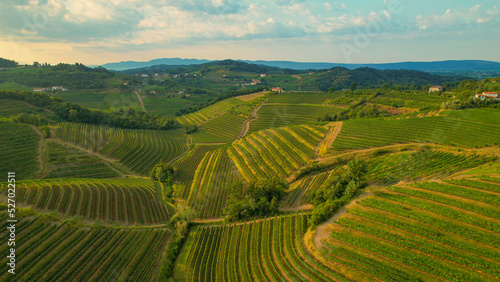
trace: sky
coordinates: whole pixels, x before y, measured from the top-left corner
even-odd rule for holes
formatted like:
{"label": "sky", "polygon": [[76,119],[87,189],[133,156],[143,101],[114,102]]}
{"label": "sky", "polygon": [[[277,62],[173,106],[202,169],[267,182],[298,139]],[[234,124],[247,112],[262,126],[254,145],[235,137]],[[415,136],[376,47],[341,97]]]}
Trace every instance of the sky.
{"label": "sky", "polygon": [[354,0],[348,1],[280,0],[50,0],[0,0],[0,57],[11,59],[24,64],[36,61],[56,64],[60,62],[93,65],[122,61],[147,61],[159,58],[191,58],[217,60],[228,59],[259,60],[283,60],[303,62],[364,63],[381,63],[411,61],[430,61],[470,59],[500,61],[500,14],[498,1],[422,0]]}

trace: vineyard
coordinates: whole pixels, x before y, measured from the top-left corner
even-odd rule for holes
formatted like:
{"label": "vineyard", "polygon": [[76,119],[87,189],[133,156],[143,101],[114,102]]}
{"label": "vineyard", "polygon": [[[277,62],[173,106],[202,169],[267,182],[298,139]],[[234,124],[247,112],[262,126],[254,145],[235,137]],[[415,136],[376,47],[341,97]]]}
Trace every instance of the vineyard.
{"label": "vineyard", "polygon": [[[163,202],[160,188],[150,180],[138,179],[108,179],[96,180],[74,179],[56,179],[43,181],[35,180],[22,181],[17,184],[17,202],[32,206],[38,210],[55,211],[63,215],[112,222],[119,222],[129,224],[166,224],[173,213],[173,207]],[[7,195],[7,184],[3,183],[1,189],[2,195]]]}
{"label": "vineyard", "polygon": [[296,171],[318,157],[315,153],[315,148],[326,132],[325,127],[309,126],[294,126],[292,127],[264,130],[254,133],[242,139],[235,141],[227,150],[230,157],[234,162],[239,172],[247,182],[259,179],[264,179],[276,177],[286,178]]}
{"label": "vineyard", "polygon": [[9,99],[0,99],[0,117],[9,117],[14,115],[25,114],[40,115],[44,116],[48,115],[48,111],[46,111],[40,108],[35,107],[21,101]]}
{"label": "vineyard", "polygon": [[39,153],[37,148],[39,143],[40,138],[38,134],[27,125],[0,122],[0,146],[2,149],[2,155],[0,159],[0,173],[3,179],[8,172],[16,172],[17,179],[28,179],[34,177],[39,169],[39,163],[37,160]]}
{"label": "vineyard", "polygon": [[344,122],[341,132],[333,144],[332,148],[336,151],[340,151],[362,149],[374,147],[380,147],[394,144],[415,143],[413,142],[426,143],[424,142],[442,144],[451,146],[470,147],[479,147],[492,146],[500,144],[500,126],[496,125],[478,123],[465,120],[443,117],[424,117],[425,118],[391,119],[362,119],[352,120]]}
{"label": "vineyard", "polygon": [[[312,123],[314,121],[316,121],[316,117],[324,116],[326,114],[333,115],[342,111],[341,109],[316,105],[305,105],[283,104],[273,104],[265,103],[257,113],[258,118],[254,120],[250,123],[250,128],[249,132],[254,132],[265,129]],[[274,96],[279,97],[280,95]]]}
{"label": "vineyard", "polygon": [[118,160],[122,164],[133,171],[143,175],[147,175],[154,165],[162,161],[166,163],[187,150],[186,138],[181,130],[173,130],[167,131],[149,130],[112,129],[107,127],[81,124],[63,124],[57,129],[56,136],[64,141],[73,143],[84,148],[90,149]]}
{"label": "vineyard", "polygon": [[203,124],[199,127],[198,131],[191,135],[194,142],[199,143],[226,143],[234,141],[238,136],[241,132],[243,123],[245,119],[244,117],[234,115],[230,114],[223,114],[212,119]]}
{"label": "vineyard", "polygon": [[273,96],[268,101],[268,103],[273,104],[315,104],[322,105],[326,100],[335,98],[340,94],[332,93],[326,93],[320,92],[314,93],[308,93],[293,92],[289,93],[285,93]]}
{"label": "vineyard", "polygon": [[228,225],[218,225],[196,228],[191,231],[185,246],[185,251],[177,261],[174,276],[177,280],[188,281],[292,281],[348,281],[345,277],[336,272],[332,271],[317,261],[306,252],[301,240],[307,228],[307,213],[289,216],[283,216],[254,221]]}
{"label": "vineyard", "polygon": [[224,113],[237,106],[242,105],[246,102],[235,98],[230,98],[216,103],[197,112],[186,115],[179,117],[177,117],[177,121],[184,126],[190,124],[198,125],[214,117]]}
{"label": "vineyard", "polygon": [[185,156],[174,163],[175,172],[174,176],[174,180],[176,188],[176,192],[174,196],[186,199],[189,195],[190,188],[198,165],[202,160],[208,152],[215,150],[221,146],[219,145],[198,145],[193,149]]}
{"label": "vineyard", "polygon": [[51,167],[50,172],[43,178],[114,178],[120,176],[115,171],[106,165],[104,161],[81,150],[63,145],[52,141],[45,142],[47,152],[48,164]]}
{"label": "vineyard", "polygon": [[[16,280],[21,281],[82,281],[93,280],[106,281],[110,280],[117,281],[131,280],[148,281],[154,277],[155,266],[159,264],[159,254],[166,244],[169,238],[169,231],[162,229],[133,229],[90,227],[78,227],[67,222],[50,220],[43,216],[22,216],[17,224],[16,229],[17,234],[16,247],[21,256],[16,256]],[[8,267],[8,260],[5,256],[0,259],[1,265],[0,281],[8,281],[12,279],[7,271]],[[1,236],[5,239],[8,235],[7,222],[7,213],[0,216],[2,224]],[[9,251],[6,239],[0,246],[3,253]]]}
{"label": "vineyard", "polygon": [[286,206],[290,207],[295,206],[299,206],[309,204],[310,194],[320,188],[329,178],[331,171],[314,174],[310,174],[299,180],[295,182],[290,185],[290,191],[288,196],[286,200]]}
{"label": "vineyard", "polygon": [[197,217],[202,219],[209,218],[217,218],[222,216],[222,211],[225,205],[227,195],[226,188],[239,179],[238,172],[230,159],[226,151],[227,146],[223,146],[218,149],[208,152],[201,161],[198,166],[194,175],[187,199],[187,203],[197,211]]}
{"label": "vineyard", "polygon": [[500,278],[499,234],[500,183],[490,182],[483,180],[452,180],[445,184],[433,182],[391,187],[385,192],[378,192],[376,196],[362,200],[357,207],[351,209],[348,215],[336,222],[323,254],[331,263],[330,267],[346,275],[352,280],[371,280],[376,279],[406,281],[445,279],[450,280],[475,281],[492,281]]}
{"label": "vineyard", "polygon": [[495,161],[497,157],[488,157],[480,155],[476,155],[456,154],[431,150],[407,153],[378,157],[372,161],[372,166],[367,177],[371,180],[389,184],[398,182],[402,180],[415,180],[427,177],[443,177],[448,176],[456,172],[479,166],[483,164]]}

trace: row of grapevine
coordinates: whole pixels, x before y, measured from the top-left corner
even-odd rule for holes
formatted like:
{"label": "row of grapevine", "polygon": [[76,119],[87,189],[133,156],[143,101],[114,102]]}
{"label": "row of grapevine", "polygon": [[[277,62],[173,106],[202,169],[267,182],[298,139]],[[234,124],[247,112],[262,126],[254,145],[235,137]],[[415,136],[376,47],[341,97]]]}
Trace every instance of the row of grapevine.
{"label": "row of grapevine", "polygon": [[[409,281],[433,280],[491,281],[500,279],[500,255],[498,251],[500,239],[500,229],[499,218],[500,194],[463,186],[481,186],[481,181],[452,181],[455,185],[435,183],[418,183],[402,187],[391,187],[388,191],[363,200],[355,207],[350,209],[348,214],[336,222],[323,254],[335,270],[347,273],[352,280],[386,280]],[[500,184],[496,184],[493,189],[500,189]]]}
{"label": "row of grapevine", "polygon": [[391,183],[398,182],[402,180],[414,180],[427,177],[432,177],[448,175],[464,170],[479,166],[486,163],[496,160],[496,157],[487,157],[483,155],[469,154],[456,154],[447,152],[433,151],[422,151],[424,152],[406,153],[378,157],[373,160],[367,178],[384,183]]}
{"label": "row of grapevine", "polygon": [[210,152],[206,154],[199,164],[194,175],[187,200],[188,204],[196,210],[198,218],[214,218],[221,217],[226,200],[228,194],[226,190],[231,184],[239,179],[237,171],[231,160],[228,156],[226,150],[227,146],[223,146],[216,150]]}
{"label": "row of grapevine", "polygon": [[[55,222],[48,222],[42,217],[34,218],[26,216],[19,220],[16,230],[17,234],[16,247],[16,269],[15,280],[22,281],[120,281],[126,280],[147,281],[152,279],[159,263],[158,253],[165,247],[169,236],[169,231],[162,229],[131,229],[75,227],[67,223]],[[0,281],[12,281],[12,274],[8,273],[8,258],[4,257],[0,259],[1,265]],[[7,254],[7,240],[0,244],[1,251]],[[3,222],[1,237],[7,237],[8,230]]]}
{"label": "row of grapevine", "polygon": [[363,119],[351,120],[344,122],[342,130],[333,145],[333,149],[338,151],[360,149],[385,146],[393,144],[397,144],[419,142],[430,142],[448,145],[466,147],[475,147],[492,146],[500,143],[500,126],[488,124],[484,124],[458,119],[437,116],[435,117],[413,118],[396,120],[382,119]]}
{"label": "row of grapevine", "polygon": [[132,170],[142,175],[147,175],[155,164],[162,162],[167,162],[186,151],[187,147],[185,136],[181,130],[160,131],[156,130],[121,130],[114,132],[108,144],[99,151],[101,153],[117,159],[123,164]]}
{"label": "row of grapevine", "polygon": [[40,138],[38,134],[27,125],[0,122],[0,148],[2,148],[2,155],[0,159],[0,175],[2,175],[0,179],[6,179],[7,173],[10,172],[16,172],[16,179],[28,179],[34,177],[39,168],[39,164],[37,160],[38,152],[37,148]]}
{"label": "row of grapevine", "polygon": [[174,277],[188,281],[325,281],[347,281],[344,276],[330,270],[312,257],[305,250],[301,240],[307,228],[307,215],[302,214],[288,216],[276,217],[262,220],[229,225],[200,227],[192,231],[186,244],[191,246],[187,251],[190,253],[177,262]]}
{"label": "row of grapevine", "polygon": [[315,153],[315,147],[323,137],[326,129],[322,127],[308,126],[298,126],[294,127],[264,130],[254,133],[242,139],[233,142],[232,146],[228,148],[229,155],[234,162],[240,173],[247,182],[261,178],[263,179],[277,177],[285,178],[291,175],[295,171],[304,166],[317,157]]}
{"label": "row of grapevine", "polygon": [[107,166],[102,160],[83,151],[50,141],[45,143],[47,153],[48,165],[51,167],[50,171],[44,178],[112,178],[120,176],[116,172]]}
{"label": "row of grapevine", "polygon": [[299,206],[309,204],[310,194],[320,188],[327,180],[332,172],[323,172],[321,173],[312,175],[310,174],[299,180],[295,182],[290,185],[290,191],[287,197],[286,202],[287,206]]}
{"label": "row of grapevine", "polygon": [[250,126],[249,133],[264,129],[295,125],[306,124],[316,120],[316,117],[323,116],[326,114],[332,115],[338,113],[343,110],[336,108],[328,107],[317,105],[306,105],[284,104],[269,104],[265,103],[257,113],[258,118],[250,122]]}
{"label": "row of grapevine", "polygon": [[[32,206],[40,210],[56,211],[62,214],[96,220],[121,222],[131,224],[165,224],[173,214],[173,207],[164,203],[161,197],[161,193],[150,180],[138,179],[108,179],[96,180],[74,179],[55,179],[41,181],[37,180],[23,181],[17,184],[16,202]],[[3,194],[7,194],[7,184],[2,184],[1,190]]]}
{"label": "row of grapevine", "polygon": [[216,116],[226,112],[235,107],[244,104],[245,102],[241,100],[234,98],[229,98],[216,103],[197,112],[186,115],[179,117],[177,117],[177,121],[184,126],[190,124],[198,125]]}
{"label": "row of grapevine", "polygon": [[24,101],[9,99],[0,99],[0,117],[10,117],[16,115],[24,114],[28,114],[46,116],[51,113],[47,110],[33,106],[24,102]]}
{"label": "row of grapevine", "polygon": [[174,180],[176,188],[175,190],[176,192],[174,196],[182,198],[187,199],[194,176],[197,168],[199,164],[208,152],[215,150],[221,146],[219,145],[198,145],[193,149],[185,156],[174,163],[175,172],[174,176]]}
{"label": "row of grapevine", "polygon": [[83,148],[90,149],[113,158],[117,159],[124,165],[133,171],[143,175],[147,175],[155,164],[162,162],[167,162],[186,151],[187,147],[185,135],[182,130],[147,130],[117,129],[94,125],[65,123],[59,125],[55,136],[66,142],[70,142]]}
{"label": "row of grapevine", "polygon": [[56,129],[55,136],[63,141],[72,143],[78,146],[97,152],[107,144],[115,131],[120,130],[109,127],[89,124],[69,123],[61,123]]}
{"label": "row of grapevine", "polygon": [[242,130],[242,126],[245,119],[244,117],[234,115],[230,114],[223,114],[212,119],[201,125],[197,132],[192,135],[193,141],[197,143],[216,143],[231,142],[235,140],[238,136]]}

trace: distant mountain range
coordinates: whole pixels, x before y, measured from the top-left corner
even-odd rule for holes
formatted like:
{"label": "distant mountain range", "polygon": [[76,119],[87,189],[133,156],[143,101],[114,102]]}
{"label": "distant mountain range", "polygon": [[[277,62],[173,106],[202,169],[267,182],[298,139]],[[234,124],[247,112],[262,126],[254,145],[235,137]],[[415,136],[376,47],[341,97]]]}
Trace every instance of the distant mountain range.
{"label": "distant mountain range", "polygon": [[[245,60],[237,60],[243,62],[280,68],[285,69],[306,70],[329,69],[333,67],[344,67],[350,69],[354,69],[364,67],[368,67],[380,70],[398,70],[402,69],[411,70],[416,70],[430,72],[464,72],[487,71],[500,71],[500,62],[477,60],[455,60],[427,62],[404,62],[394,63],[372,64],[340,64],[336,63],[312,62],[274,61],[267,61],[259,60],[255,61]],[[162,59],[157,59],[146,62],[129,61],[123,62],[109,63],[101,65],[109,70],[120,71],[131,69],[143,68],[158,65],[187,66],[207,63],[214,61],[207,60],[172,58],[164,58]]]}

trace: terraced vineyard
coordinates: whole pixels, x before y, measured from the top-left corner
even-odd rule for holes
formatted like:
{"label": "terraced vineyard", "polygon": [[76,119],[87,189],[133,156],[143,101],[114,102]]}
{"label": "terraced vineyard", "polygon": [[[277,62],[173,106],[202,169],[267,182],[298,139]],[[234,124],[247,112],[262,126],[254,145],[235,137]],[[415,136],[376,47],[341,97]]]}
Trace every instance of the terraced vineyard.
{"label": "terraced vineyard", "polygon": [[314,175],[310,174],[299,180],[295,182],[290,185],[290,192],[286,200],[287,207],[298,206],[309,204],[310,194],[320,188],[329,178],[331,171],[319,173]]}
{"label": "terraced vineyard", "polygon": [[234,115],[230,114],[223,114],[212,119],[201,125],[201,126],[196,133],[192,134],[193,141],[197,143],[225,143],[234,141],[239,135],[242,130],[242,126],[245,119],[244,117]]}
{"label": "terraced vineyard", "polygon": [[341,132],[333,144],[333,149],[337,151],[353,150],[360,149],[385,146],[393,144],[398,144],[418,142],[429,142],[453,146],[468,147],[477,147],[492,146],[500,144],[500,125],[484,124],[458,119],[443,117],[425,117],[423,118],[414,118],[394,120],[374,119],[362,119],[352,120],[344,122]]}
{"label": "terraced vineyard", "polygon": [[323,127],[311,126],[295,126],[284,128],[265,130],[254,133],[242,139],[236,141],[228,149],[228,153],[230,157],[234,162],[239,172],[247,182],[259,179],[266,179],[276,177],[280,177],[285,178],[289,176],[295,171],[317,158],[315,151],[315,147],[324,136],[327,130]]}
{"label": "terraced vineyard", "polygon": [[450,175],[456,172],[479,166],[483,164],[495,161],[498,157],[489,157],[481,155],[476,155],[458,154],[435,151],[420,151],[422,152],[404,153],[388,156],[378,157],[373,161],[371,169],[367,177],[372,180],[379,181],[383,183],[392,183],[404,180],[415,180],[427,177],[442,177]]}
{"label": "terraced vineyard", "polygon": [[35,107],[21,101],[9,99],[0,99],[0,117],[9,117],[14,115],[25,114],[39,115],[44,116],[48,115],[48,111],[40,108]]}
{"label": "terraced vineyard", "polygon": [[226,188],[230,186],[234,182],[240,179],[236,168],[229,157],[226,151],[227,146],[223,146],[216,150],[208,152],[199,164],[194,175],[192,183],[190,187],[187,203],[197,211],[197,217],[202,219],[209,218],[216,218],[221,217],[227,196]]}
{"label": "terraced vineyard", "polygon": [[6,176],[8,172],[16,172],[17,179],[27,179],[35,177],[37,172],[39,169],[39,163],[37,159],[39,155],[38,146],[40,138],[38,134],[27,125],[0,122],[0,146],[2,149],[2,155],[0,159],[0,174],[3,175],[2,178]]}
{"label": "terraced vineyard", "polygon": [[176,184],[177,189],[176,190],[175,196],[180,198],[187,199],[194,176],[198,166],[207,153],[211,151],[215,150],[221,146],[219,145],[197,145],[194,149],[189,152],[189,154],[178,160],[174,165],[175,169],[174,180]]}
{"label": "terraced vineyard", "polygon": [[224,113],[237,106],[242,105],[246,102],[235,98],[229,98],[216,103],[197,112],[186,115],[179,117],[177,117],[177,121],[184,126],[189,124],[193,124],[197,125],[202,123],[214,117]]}
{"label": "terraced vineyard", "polygon": [[112,129],[105,127],[92,125],[78,124],[62,124],[58,130],[56,135],[64,141],[70,142],[82,147],[96,151],[115,159],[133,171],[143,175],[147,175],[154,165],[162,161],[166,163],[182,153],[187,150],[186,138],[181,130],[173,130],[167,131],[149,130]]}
{"label": "terraced vineyard", "polygon": [[412,184],[399,187],[392,187],[386,192],[377,193],[375,197],[362,200],[358,206],[350,210],[348,215],[338,220],[324,250],[324,256],[331,264],[329,266],[354,280],[371,280],[376,279],[406,281],[444,279],[449,280],[478,281],[491,281],[500,279],[500,256],[498,251],[500,238],[499,212],[500,200],[500,183],[474,180],[453,180],[445,184],[433,182]]}
{"label": "terraced vineyard", "polygon": [[185,253],[177,260],[174,276],[177,280],[190,281],[280,281],[286,280],[291,281],[348,281],[345,277],[327,268],[308,254],[302,244],[301,239],[307,228],[307,214],[276,217],[257,221],[228,225],[218,225],[196,228],[191,232],[185,245]]}
{"label": "terraced vineyard", "polygon": [[268,101],[269,104],[316,104],[320,105],[324,103],[328,99],[334,99],[340,95],[335,93],[313,92],[306,93],[294,92],[290,93],[285,93],[277,95],[272,96]]}
{"label": "terraced vineyard", "polygon": [[[110,179],[96,180],[74,179],[55,179],[42,181],[36,180],[24,181],[17,183],[17,202],[32,206],[39,210],[55,211],[64,215],[104,221],[113,221],[130,224],[166,224],[173,213],[173,207],[164,203],[161,196],[161,190],[151,180],[137,179]],[[7,184],[3,183],[1,189],[2,194],[7,196]]]}
{"label": "terraced vineyard", "polygon": [[[49,220],[43,216],[24,216],[18,220],[16,231],[17,233],[16,250],[23,255],[16,257],[16,280],[21,281],[51,281],[116,280],[121,281],[129,279],[144,281],[150,281],[155,275],[155,268],[159,263],[159,254],[166,244],[169,237],[169,231],[164,229],[137,229],[77,227],[67,222]],[[7,264],[8,260],[5,256],[0,259],[1,265],[0,281],[11,281],[11,274],[7,272]],[[7,221],[7,214],[3,213],[0,217],[2,224],[1,235],[4,239],[8,236]],[[6,239],[0,246],[3,253],[7,253],[8,247]]]}
{"label": "terraced vineyard", "polygon": [[50,170],[50,172],[43,178],[111,178],[118,177],[119,174],[106,165],[104,161],[81,150],[63,145],[55,142],[50,141],[45,143]]}
{"label": "terraced vineyard", "polygon": [[323,116],[327,114],[333,115],[342,111],[342,109],[322,106],[318,105],[306,105],[284,104],[271,104],[265,103],[257,113],[258,118],[252,121],[251,120],[249,132],[255,132],[264,129],[274,128],[294,125],[307,124],[316,120],[316,117]]}

